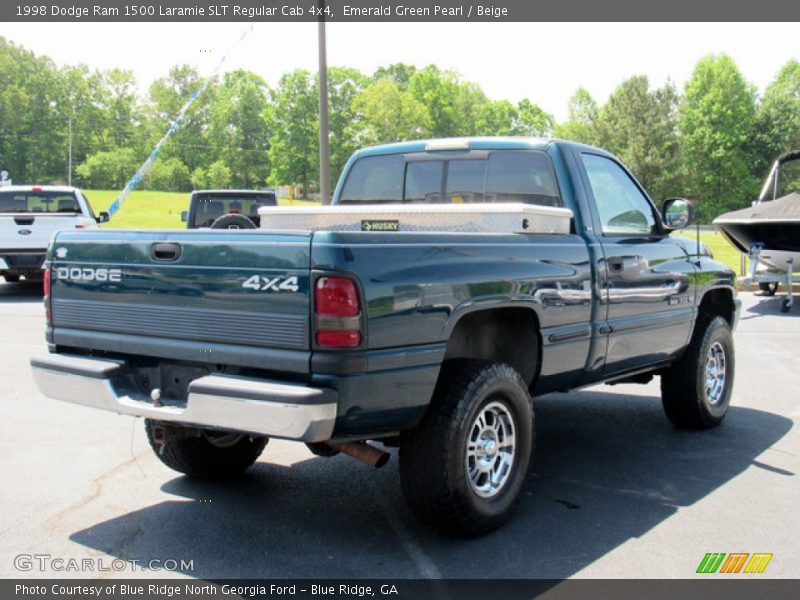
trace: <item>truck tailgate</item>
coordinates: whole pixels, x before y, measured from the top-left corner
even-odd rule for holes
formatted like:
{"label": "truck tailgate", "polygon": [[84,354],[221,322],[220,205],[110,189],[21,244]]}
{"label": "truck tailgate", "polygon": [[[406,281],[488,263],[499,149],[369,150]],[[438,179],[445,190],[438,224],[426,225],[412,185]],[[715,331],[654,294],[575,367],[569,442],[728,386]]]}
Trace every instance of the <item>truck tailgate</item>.
{"label": "truck tailgate", "polygon": [[280,349],[308,352],[310,344],[309,322],[310,232],[279,233],[219,230],[187,231],[127,231],[100,230],[83,232],[61,232],[50,249],[52,334],[54,344],[86,346],[88,339],[98,349],[137,354],[135,340],[159,340],[158,347],[174,351],[176,357],[185,358],[188,351],[203,363],[220,361],[218,349],[227,350],[230,363],[230,348],[239,347],[240,364],[251,364],[248,350]]}
{"label": "truck tailgate", "polygon": [[79,215],[71,214],[56,214],[50,215],[39,213],[0,213],[0,249],[43,249],[47,248],[51,235],[56,231],[75,228],[76,224],[84,224]]}

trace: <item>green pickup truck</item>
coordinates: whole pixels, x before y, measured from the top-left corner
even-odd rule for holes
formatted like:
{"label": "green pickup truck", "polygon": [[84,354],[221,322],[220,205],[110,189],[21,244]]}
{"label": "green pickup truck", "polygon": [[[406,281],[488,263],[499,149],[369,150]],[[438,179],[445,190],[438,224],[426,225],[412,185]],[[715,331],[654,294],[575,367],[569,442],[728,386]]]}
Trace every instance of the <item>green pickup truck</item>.
{"label": "green pickup truck", "polygon": [[709,428],[722,422],[730,403],[734,373],[733,331],[739,314],[732,271],[687,239],[669,234],[692,219],[688,201],[670,198],[658,211],[640,184],[616,158],[603,150],[571,142],[521,138],[473,138],[398,143],[358,151],[346,165],[329,208],[261,207],[259,230],[89,231],[58,232],[49,246],[45,296],[49,353],[30,362],[40,391],[51,398],[145,418],[147,435],[156,454],[169,467],[194,477],[223,478],[238,474],[256,461],[270,437],[301,441],[321,457],[343,452],[378,467],[390,456],[370,441],[398,449],[403,495],[416,516],[439,528],[468,535],[485,533],[508,521],[523,487],[534,444],[534,396],[604,382],[646,382],[659,375],[666,416],[678,427]]}

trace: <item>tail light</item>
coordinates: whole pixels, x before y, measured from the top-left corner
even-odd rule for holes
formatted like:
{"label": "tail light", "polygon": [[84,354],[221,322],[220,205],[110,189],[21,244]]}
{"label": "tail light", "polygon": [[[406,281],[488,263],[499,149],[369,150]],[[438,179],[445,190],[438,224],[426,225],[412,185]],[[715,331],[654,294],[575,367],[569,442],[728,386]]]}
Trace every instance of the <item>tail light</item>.
{"label": "tail light", "polygon": [[360,345],[362,339],[361,322],[361,314],[358,291],[353,280],[343,277],[321,277],[316,281],[315,292],[316,341],[320,347],[355,347]]}
{"label": "tail light", "polygon": [[50,299],[51,285],[51,271],[50,266],[47,266],[44,273],[43,286],[43,298],[45,309],[46,320],[49,324],[51,321]]}

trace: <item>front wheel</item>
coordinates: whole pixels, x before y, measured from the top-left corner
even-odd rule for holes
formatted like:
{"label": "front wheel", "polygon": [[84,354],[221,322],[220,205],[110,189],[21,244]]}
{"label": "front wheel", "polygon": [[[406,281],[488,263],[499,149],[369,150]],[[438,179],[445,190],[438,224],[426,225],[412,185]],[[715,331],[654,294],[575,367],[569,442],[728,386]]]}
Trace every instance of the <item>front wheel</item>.
{"label": "front wheel", "polygon": [[145,425],[148,441],[159,460],[171,469],[198,479],[223,479],[232,478],[240,475],[257,460],[268,442],[268,438],[252,437],[240,433],[189,429],[147,419]]}
{"label": "front wheel", "polygon": [[508,365],[469,360],[453,360],[444,364],[430,407],[419,426],[404,437],[400,450],[400,476],[405,499],[412,511],[422,520],[433,526],[449,532],[467,535],[480,535],[496,529],[509,519],[517,503],[527,473],[534,440],[533,412],[527,387],[518,372]]}
{"label": "front wheel", "polygon": [[735,359],[733,341],[730,326],[723,317],[715,317],[711,320],[699,322],[684,356],[661,375],[662,403],[667,416],[677,427],[698,429],[715,427],[723,420],[729,407],[733,387]]}

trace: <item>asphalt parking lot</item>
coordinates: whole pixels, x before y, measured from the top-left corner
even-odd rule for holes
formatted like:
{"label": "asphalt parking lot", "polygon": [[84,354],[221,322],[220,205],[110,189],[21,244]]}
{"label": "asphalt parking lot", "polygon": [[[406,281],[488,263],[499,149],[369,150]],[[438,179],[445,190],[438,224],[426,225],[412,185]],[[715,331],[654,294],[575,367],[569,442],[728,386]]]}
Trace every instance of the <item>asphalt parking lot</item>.
{"label": "asphalt parking lot", "polygon": [[[314,457],[303,445],[272,440],[256,466],[241,481],[220,485],[192,481],[167,469],[150,453],[141,421],[44,399],[36,390],[27,364],[31,355],[45,351],[40,286],[0,283],[0,421],[0,473],[4,517],[0,522],[0,577],[101,577],[286,578],[302,577],[375,578],[682,578],[691,577],[706,552],[766,552],[775,555],[762,577],[798,577],[800,477],[800,395],[796,389],[800,372],[800,305],[781,315],[780,298],[764,299],[745,292],[742,319],[736,333],[737,365],[733,405],[723,426],[707,432],[676,431],[662,414],[657,381],[646,385],[600,386],[574,393],[549,395],[536,400],[537,440],[533,467],[515,519],[500,531],[476,540],[452,539],[416,523],[403,505],[395,459],[377,472],[343,456],[327,459]],[[107,567],[120,558],[130,566],[100,573],[44,570],[19,571],[19,555],[25,554],[67,559],[97,558]],[[132,570],[154,559],[194,562],[177,572]]]}

